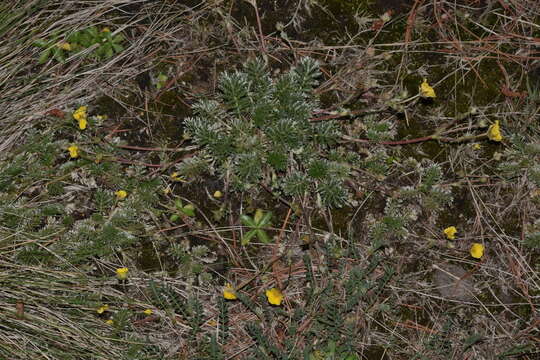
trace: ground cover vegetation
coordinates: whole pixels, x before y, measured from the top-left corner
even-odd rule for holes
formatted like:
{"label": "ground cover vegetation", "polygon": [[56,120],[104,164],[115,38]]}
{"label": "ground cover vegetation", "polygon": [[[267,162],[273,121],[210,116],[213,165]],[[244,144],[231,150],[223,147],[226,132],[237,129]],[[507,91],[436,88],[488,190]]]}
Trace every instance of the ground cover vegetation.
{"label": "ground cover vegetation", "polygon": [[540,354],[540,144],[540,4],[534,0],[366,0],[64,1],[18,0],[0,4],[0,332],[0,359],[340,359],[537,359]]}

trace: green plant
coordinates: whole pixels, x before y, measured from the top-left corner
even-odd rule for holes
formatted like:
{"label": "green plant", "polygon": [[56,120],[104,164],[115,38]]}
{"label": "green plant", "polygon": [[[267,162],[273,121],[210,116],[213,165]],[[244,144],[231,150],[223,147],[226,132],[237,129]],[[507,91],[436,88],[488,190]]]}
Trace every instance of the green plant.
{"label": "green plant", "polygon": [[50,58],[54,58],[57,62],[64,63],[65,59],[70,47],[67,46],[63,47],[62,45],[67,43],[62,43],[60,40],[62,37],[59,32],[53,32],[52,36],[48,40],[39,39],[35,40],[33,44],[38,47],[44,49],[40,54],[38,62],[40,64],[47,62]]}
{"label": "green plant", "polygon": [[326,347],[319,350],[315,351],[309,355],[309,360],[359,360],[358,355],[344,351],[340,351],[335,341],[330,340],[326,343]]}
{"label": "green plant", "polygon": [[89,28],[74,32],[66,37],[61,34],[57,31],[48,39],[39,39],[34,41],[34,45],[43,49],[38,60],[38,64],[42,64],[52,58],[61,63],[65,62],[66,56],[69,52],[77,53],[94,46],[96,47],[88,54],[92,57],[98,60],[104,60],[110,58],[115,54],[125,50],[122,45],[124,38],[122,34],[113,35],[108,28],[104,28],[100,31],[94,26],[87,27]]}
{"label": "green plant", "polygon": [[261,241],[266,244],[270,242],[270,238],[264,229],[270,225],[270,221],[272,216],[271,212],[264,213],[262,209],[257,209],[253,217],[252,217],[243,213],[240,217],[241,222],[246,226],[252,229],[243,236],[241,241],[242,245],[246,245],[250,242],[253,237],[257,237]]}
{"label": "green plant", "polygon": [[175,200],[175,210],[178,212],[170,216],[170,221],[174,222],[178,220],[179,219],[181,215],[192,217],[196,216],[195,215],[195,207],[192,203],[184,205],[180,199]]}
{"label": "green plant", "polygon": [[159,90],[165,86],[168,80],[168,76],[166,74],[160,73],[159,73],[157,77],[157,79],[156,88]]}
{"label": "green plant", "polygon": [[219,93],[212,99],[201,100],[193,106],[195,116],[185,120],[186,128],[193,139],[213,161],[214,167],[223,177],[227,177],[235,187],[241,190],[247,190],[262,182],[276,193],[282,192],[286,195],[300,199],[307,195],[321,206],[342,206],[347,200],[348,194],[343,182],[349,176],[349,166],[346,162],[329,158],[340,135],[339,129],[334,121],[316,122],[309,121],[319,103],[312,90],[318,83],[319,71],[317,61],[304,57],[296,67],[276,79],[272,79],[264,63],[260,59],[245,63],[243,71],[227,72],[219,77]]}

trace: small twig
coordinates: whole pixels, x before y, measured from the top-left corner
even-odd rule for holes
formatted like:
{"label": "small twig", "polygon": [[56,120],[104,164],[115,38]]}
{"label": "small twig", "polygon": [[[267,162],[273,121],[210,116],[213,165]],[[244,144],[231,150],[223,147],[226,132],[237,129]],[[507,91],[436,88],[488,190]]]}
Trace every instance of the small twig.
{"label": "small twig", "polygon": [[262,182],[259,182],[260,186],[271,195],[275,197],[281,202],[289,208],[291,208],[291,207],[290,203],[280,196],[275,194],[267,185]]}
{"label": "small twig", "polygon": [[129,150],[144,151],[163,151],[178,152],[185,151],[185,149],[171,148],[152,148],[136,146],[126,145],[114,145],[115,147]]}
{"label": "small twig", "polygon": [[348,117],[361,116],[373,114],[376,114],[384,112],[390,112],[390,109],[384,108],[386,109],[368,110],[346,111],[341,111],[343,112],[328,115],[309,119],[310,122],[320,122],[322,121],[338,119]]}
{"label": "small twig", "polygon": [[488,133],[484,133],[479,135],[467,135],[456,138],[441,136],[443,135],[456,132],[458,130],[446,130],[450,127],[460,121],[468,117],[476,114],[476,109],[473,108],[468,112],[458,115],[451,121],[442,125],[435,130],[434,134],[418,138],[404,140],[388,141],[376,141],[364,139],[359,139],[344,135],[341,136],[342,139],[347,141],[367,144],[397,146],[398,145],[404,145],[429,141],[434,140],[443,142],[454,143],[464,142],[486,138]]}
{"label": "small twig", "polygon": [[275,263],[279,260],[285,255],[283,253],[282,255],[275,257],[260,270],[254,275],[252,277],[245,281],[237,287],[236,288],[237,292],[238,291],[245,287],[262,274],[270,269],[274,263]]}

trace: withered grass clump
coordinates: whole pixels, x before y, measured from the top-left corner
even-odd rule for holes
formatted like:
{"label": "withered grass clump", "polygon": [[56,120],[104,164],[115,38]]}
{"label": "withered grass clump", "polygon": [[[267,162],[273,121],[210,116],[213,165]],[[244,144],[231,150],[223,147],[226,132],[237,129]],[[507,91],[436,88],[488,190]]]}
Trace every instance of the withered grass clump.
{"label": "withered grass clump", "polygon": [[[0,236],[0,359],[447,359],[538,358],[540,292],[540,126],[538,110],[540,82],[537,47],[540,4],[532,0],[408,1],[397,7],[390,1],[152,1],[148,0],[83,2],[17,0],[0,6]],[[104,44],[93,43],[72,52],[65,43],[93,27],[122,36],[121,47],[106,56],[90,56]],[[48,40],[47,47],[62,50],[63,59],[39,58],[44,49],[33,45],[38,38]],[[313,59],[312,76],[285,79],[306,64],[304,58]],[[258,214],[273,214],[261,229],[242,221]],[[418,93],[425,78],[436,97]],[[270,304],[265,294],[272,289],[284,297]],[[86,105],[84,126],[72,113]],[[114,270],[128,268],[127,278],[118,279]],[[254,228],[265,234],[242,241]],[[471,256],[472,244],[479,244],[484,252]],[[296,115],[303,129],[289,125]],[[234,296],[222,297],[226,284]],[[334,205],[323,189],[339,200]],[[114,194],[125,190],[122,200]]]}

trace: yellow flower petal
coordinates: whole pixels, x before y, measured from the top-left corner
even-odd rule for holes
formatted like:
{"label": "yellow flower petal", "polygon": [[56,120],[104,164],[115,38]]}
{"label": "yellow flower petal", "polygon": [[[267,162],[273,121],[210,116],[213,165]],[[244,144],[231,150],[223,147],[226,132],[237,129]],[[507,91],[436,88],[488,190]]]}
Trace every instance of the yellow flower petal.
{"label": "yellow flower petal", "polygon": [[74,145],[72,145],[67,148],[67,149],[69,152],[71,158],[75,158],[79,157],[79,153],[78,150],[79,150],[78,146]]}
{"label": "yellow flower petal", "polygon": [[472,146],[474,150],[479,150],[481,149],[481,145],[477,143],[474,143],[476,144],[472,144],[474,145]]}
{"label": "yellow flower petal", "polygon": [[283,296],[282,292],[278,289],[277,288],[273,288],[265,291],[269,303],[273,305],[281,305],[282,299],[283,301]]}
{"label": "yellow flower petal", "polygon": [[61,42],[57,44],[57,47],[64,50],[69,51],[73,50],[72,49],[71,44],[67,42]]}
{"label": "yellow flower petal", "polygon": [[80,106],[73,114],[73,118],[78,121],[79,121],[82,119],[86,119],[87,115],[86,113],[87,109],[87,106]]}
{"label": "yellow flower petal", "polygon": [[457,232],[457,230],[455,226],[452,226],[445,228],[443,231],[445,235],[446,235],[448,239],[453,240],[455,239],[455,235]]}
{"label": "yellow flower petal", "polygon": [[80,130],[85,130],[87,126],[87,122],[86,118],[82,118],[77,122],[79,122],[79,126]]}
{"label": "yellow flower petal", "polygon": [[482,257],[484,253],[484,247],[482,244],[478,243],[473,243],[470,249],[470,253],[472,257],[478,259],[482,258]]}
{"label": "yellow flower petal", "polygon": [[186,182],[186,180],[177,172],[173,172],[170,176],[171,180],[177,182]]}
{"label": "yellow flower petal", "polygon": [[150,315],[154,312],[150,309],[147,309],[142,312],[147,315]]}
{"label": "yellow flower petal", "polygon": [[237,298],[236,294],[234,289],[230,283],[227,283],[223,288],[222,294],[223,292],[223,297],[228,300],[236,300]]}
{"label": "yellow flower petal", "polygon": [[111,319],[107,320],[104,322],[109,325],[113,325],[114,323],[115,322]]}
{"label": "yellow flower petal", "polygon": [[116,269],[116,273],[117,277],[119,280],[123,280],[127,279],[127,274],[128,276],[129,269],[125,267],[121,268]]}
{"label": "yellow flower petal", "polygon": [[216,191],[215,191],[213,195],[214,197],[219,199],[220,198],[223,196],[222,192],[218,190]]}
{"label": "yellow flower petal", "polygon": [[101,31],[102,32],[110,32],[110,29],[108,27],[104,27]]}
{"label": "yellow flower petal", "polygon": [[122,200],[126,198],[128,194],[127,193],[125,190],[119,190],[115,192],[115,194],[118,200]]}
{"label": "yellow flower petal", "polygon": [[434,98],[436,97],[435,90],[428,84],[427,79],[424,79],[422,83],[419,88],[420,94],[421,97],[426,98]]}
{"label": "yellow flower petal", "polygon": [[105,305],[103,305],[96,310],[96,311],[98,314],[102,314],[106,311],[107,311],[109,307],[106,303]]}
{"label": "yellow flower petal", "polygon": [[487,135],[490,140],[498,142],[502,141],[502,135],[500,129],[499,121],[497,119],[494,124],[490,125],[488,129]]}

